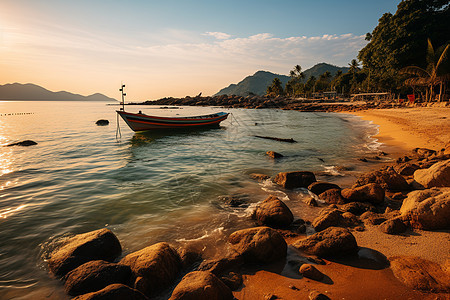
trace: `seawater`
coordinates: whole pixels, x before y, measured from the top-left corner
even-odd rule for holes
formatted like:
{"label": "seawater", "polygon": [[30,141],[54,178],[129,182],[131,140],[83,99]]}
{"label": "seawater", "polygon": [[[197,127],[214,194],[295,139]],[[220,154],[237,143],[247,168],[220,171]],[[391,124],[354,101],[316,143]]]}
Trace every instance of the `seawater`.
{"label": "seawater", "polygon": [[[253,226],[248,216],[255,204],[273,193],[285,201],[297,217],[309,218],[311,209],[301,202],[308,194],[306,190],[283,191],[268,181],[261,183],[250,179],[249,173],[262,173],[273,176],[282,171],[310,170],[319,174],[318,179],[334,182],[345,186],[365,168],[358,158],[377,151],[378,144],[370,137],[378,131],[376,127],[351,115],[328,113],[308,113],[270,109],[227,109],[215,107],[181,107],[177,109],[154,106],[127,106],[125,110],[163,116],[184,116],[206,114],[222,111],[233,113],[219,128],[176,132],[134,133],[119,119],[120,135],[117,131],[117,117],[115,111],[119,106],[98,102],[88,103],[61,101],[1,101],[0,109],[0,298],[17,298],[30,299],[43,297],[53,299],[65,298],[60,281],[49,278],[45,260],[57,241],[68,236],[106,227],[112,230],[121,241],[124,255],[161,241],[192,247],[203,253],[204,257],[219,256],[228,235],[236,229]],[[233,196],[246,201],[250,207],[232,208],[223,205],[222,199]],[[36,141],[38,145],[27,147],[5,147],[9,144],[28,139]],[[286,143],[256,138],[255,135],[294,139],[298,143]],[[265,152],[270,150],[281,153],[286,157],[275,160],[266,157]],[[110,120],[110,126],[98,126],[94,123],[99,119]]]}

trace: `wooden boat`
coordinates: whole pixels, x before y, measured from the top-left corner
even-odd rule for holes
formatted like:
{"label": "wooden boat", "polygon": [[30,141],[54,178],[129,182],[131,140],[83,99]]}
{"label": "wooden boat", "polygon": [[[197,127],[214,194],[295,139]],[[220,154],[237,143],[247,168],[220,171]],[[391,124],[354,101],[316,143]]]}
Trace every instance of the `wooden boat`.
{"label": "wooden boat", "polygon": [[131,113],[123,111],[116,111],[133,131],[145,131],[149,130],[183,128],[218,127],[220,122],[227,119],[229,113],[221,112],[213,114],[187,117],[166,117],[152,116],[141,113]]}
{"label": "wooden boat", "polygon": [[124,91],[125,84],[119,90],[122,95],[122,108],[118,111],[116,111],[133,131],[143,131],[164,129],[185,128],[183,129],[190,128],[218,127],[220,122],[226,119],[229,114],[224,112],[221,112],[213,114],[187,117],[166,117],[152,116],[141,113],[133,113],[125,112],[124,99],[126,95]]}

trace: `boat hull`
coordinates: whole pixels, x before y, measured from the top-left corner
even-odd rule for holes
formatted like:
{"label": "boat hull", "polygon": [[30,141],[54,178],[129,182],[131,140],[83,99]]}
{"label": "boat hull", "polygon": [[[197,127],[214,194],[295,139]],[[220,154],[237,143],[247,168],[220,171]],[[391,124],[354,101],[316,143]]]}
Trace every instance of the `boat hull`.
{"label": "boat hull", "polygon": [[176,118],[152,116],[142,114],[138,114],[121,111],[116,111],[133,131],[142,131],[166,129],[172,129],[214,127],[218,127],[220,122],[221,122],[227,118],[229,114],[222,112],[215,114],[191,117],[180,117]]}

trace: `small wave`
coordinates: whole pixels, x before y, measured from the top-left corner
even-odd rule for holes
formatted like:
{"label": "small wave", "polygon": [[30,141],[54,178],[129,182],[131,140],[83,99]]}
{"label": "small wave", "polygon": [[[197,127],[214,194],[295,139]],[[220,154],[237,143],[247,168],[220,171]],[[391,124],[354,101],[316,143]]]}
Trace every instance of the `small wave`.
{"label": "small wave", "polygon": [[336,166],[324,166],[325,171],[324,172],[333,176],[344,176],[344,174],[343,174],[338,171],[338,167]]}
{"label": "small wave", "polygon": [[277,189],[277,186],[269,179],[268,179],[259,184],[261,185],[261,188],[262,190],[271,194],[278,197],[279,198],[283,201],[288,201],[290,200],[289,196],[285,193]]}
{"label": "small wave", "polygon": [[210,232],[210,234],[207,230],[206,233],[204,235],[197,238],[189,239],[183,239],[185,238],[178,239],[175,241],[180,242],[193,242],[203,240],[208,238],[215,234],[222,234],[224,229],[224,227],[219,227]]}

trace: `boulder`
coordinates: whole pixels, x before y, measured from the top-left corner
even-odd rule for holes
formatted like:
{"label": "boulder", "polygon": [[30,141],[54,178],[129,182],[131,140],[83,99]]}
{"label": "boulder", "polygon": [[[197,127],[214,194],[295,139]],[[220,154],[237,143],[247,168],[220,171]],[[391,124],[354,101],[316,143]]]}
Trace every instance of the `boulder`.
{"label": "boulder", "polygon": [[280,228],[285,228],[289,226],[293,221],[293,215],[289,208],[280,200],[274,196],[270,196],[262,202],[258,204],[253,214],[253,217],[259,225],[266,225],[271,227]]}
{"label": "boulder", "polygon": [[340,189],[329,189],[324,192],[318,195],[319,199],[326,202],[328,204],[343,204],[345,203],[345,199],[342,197]]}
{"label": "boulder", "polygon": [[302,188],[306,188],[312,183],[316,181],[315,175],[311,172],[305,171],[297,171],[295,172],[282,172],[277,174],[274,180],[275,183],[287,189]]}
{"label": "boulder", "polygon": [[317,232],[321,231],[329,227],[333,226],[338,227],[342,225],[344,221],[342,215],[341,217],[342,212],[337,209],[332,209],[326,208],[321,211],[321,212],[318,217],[317,217],[313,220],[312,225]]}
{"label": "boulder", "polygon": [[193,265],[202,260],[202,257],[200,253],[194,250],[184,247],[180,247],[182,248],[177,249],[178,255],[179,255],[183,270],[184,269],[188,269],[192,267]]}
{"label": "boulder", "polygon": [[74,296],[97,291],[102,289],[111,284],[117,283],[128,284],[131,278],[131,269],[127,266],[121,265],[100,260],[96,260],[85,263],[73,270],[66,275],[65,290],[67,294]]}
{"label": "boulder", "polygon": [[403,163],[395,166],[394,167],[395,171],[399,174],[405,176],[412,176],[416,170],[420,169],[420,167],[416,164],[407,163]]}
{"label": "boulder", "polygon": [[402,191],[409,190],[409,186],[405,179],[399,174],[391,167],[388,167],[383,169],[367,173],[359,177],[354,186],[361,186],[365,185],[369,183],[376,183],[380,184],[382,188],[392,191]]}
{"label": "boulder", "polygon": [[230,288],[230,290],[234,291],[239,289],[242,286],[243,282],[243,276],[240,274],[232,272],[231,272],[224,276],[223,276],[220,278],[222,282]]}
{"label": "boulder", "polygon": [[109,125],[109,121],[105,119],[101,119],[97,121],[96,120],[96,125],[100,126],[104,126]]}
{"label": "boulder", "polygon": [[336,189],[340,190],[340,188],[338,185],[331,183],[319,181],[318,182],[314,182],[308,186],[308,189],[313,193],[317,195],[319,195],[328,190],[332,189]]}
{"label": "boulder", "polygon": [[197,269],[199,271],[207,271],[211,272],[217,276],[221,275],[228,270],[232,270],[236,269],[244,264],[244,258],[237,253],[233,253],[221,258],[204,260]]}
{"label": "boulder", "polygon": [[284,239],[277,231],[267,227],[258,227],[254,228],[245,229],[234,232],[230,235],[229,240],[232,249],[239,255],[243,257],[245,262],[272,262],[286,257],[287,251],[287,245]]}
{"label": "boulder", "polygon": [[389,219],[380,224],[379,227],[380,230],[385,233],[394,235],[402,233],[406,231],[407,227],[399,216],[395,218]]}
{"label": "boulder", "polygon": [[368,211],[376,212],[376,208],[372,205],[368,203],[356,202],[351,202],[341,206],[341,208],[340,209],[345,212],[350,212],[354,214],[355,215],[360,215]]}
{"label": "boulder", "polygon": [[181,270],[182,266],[180,258],[177,252],[169,244],[162,242],[153,245],[127,255],[119,263],[130,267],[136,279],[134,285],[134,287],[146,295],[151,295],[163,289],[173,283],[178,274]]}
{"label": "boulder", "polygon": [[66,240],[63,245],[51,254],[48,263],[50,271],[57,276],[63,276],[72,270],[85,263],[92,260],[99,260],[112,261],[121,254],[121,246],[116,236],[109,229],[102,229],[77,235]]}
{"label": "boulder", "polygon": [[444,271],[439,264],[418,257],[404,256],[390,257],[391,268],[394,274],[399,280],[412,289],[428,292],[441,292],[443,293],[450,292],[450,274]]}
{"label": "boulder", "polygon": [[342,197],[346,199],[346,202],[368,202],[374,204],[379,204],[384,202],[384,198],[385,194],[384,189],[379,184],[375,183],[369,183],[362,186],[354,187],[356,188],[351,188],[343,189],[341,192]]}
{"label": "boulder", "polygon": [[271,158],[275,159],[280,158],[284,157],[283,156],[283,155],[277,152],[273,151],[267,151],[266,154],[268,156]]}
{"label": "boulder", "polygon": [[186,274],[179,284],[175,288],[169,300],[209,300],[213,299],[220,300],[233,300],[234,298],[230,289],[223,282],[210,272],[204,271],[196,271]]}
{"label": "boulder", "polygon": [[386,221],[387,220],[385,216],[381,214],[376,213],[371,211],[370,211],[363,213],[360,217],[360,218],[365,224],[374,225],[379,225]]}
{"label": "boulder", "polygon": [[310,299],[308,300],[330,300],[330,298],[324,294],[322,293],[317,292],[319,291],[311,291],[308,298]]}
{"label": "boulder", "polygon": [[426,158],[432,156],[436,154],[436,151],[434,150],[429,149],[425,148],[416,148],[412,150],[412,153],[420,158]]}
{"label": "boulder", "polygon": [[255,173],[251,173],[250,175],[250,179],[251,178],[258,181],[264,181],[270,178],[270,176],[263,174]]}
{"label": "boulder", "polygon": [[323,280],[324,276],[324,274],[317,269],[317,268],[310,264],[302,264],[300,268],[299,269],[299,273],[303,275],[305,277],[314,280],[319,281]]}
{"label": "boulder", "polygon": [[446,229],[450,229],[450,188],[433,188],[431,189],[414,191],[409,193],[407,198],[404,200],[400,210],[401,216],[403,220],[408,221],[413,228],[426,229],[424,230]]}
{"label": "boulder", "polygon": [[293,244],[295,248],[308,254],[312,254],[321,257],[333,257],[352,254],[356,253],[358,248],[356,240],[349,230],[345,228],[334,227],[330,227],[322,231],[314,234]]}
{"label": "boulder", "polygon": [[150,300],[139,291],[122,284],[111,284],[101,290],[94,292],[81,295],[74,298],[71,300],[121,300],[125,299],[140,300]]}
{"label": "boulder", "polygon": [[13,146],[28,146],[37,145],[37,143],[31,140],[24,140],[24,141],[13,143],[7,145],[8,147]]}
{"label": "boulder", "polygon": [[437,187],[450,187],[450,159],[436,163],[427,169],[421,169],[414,172],[414,180],[421,185],[426,188]]}
{"label": "boulder", "polygon": [[351,227],[359,225],[359,220],[357,216],[350,212],[345,212],[343,213],[342,214],[343,221],[342,223],[346,226],[351,226]]}

